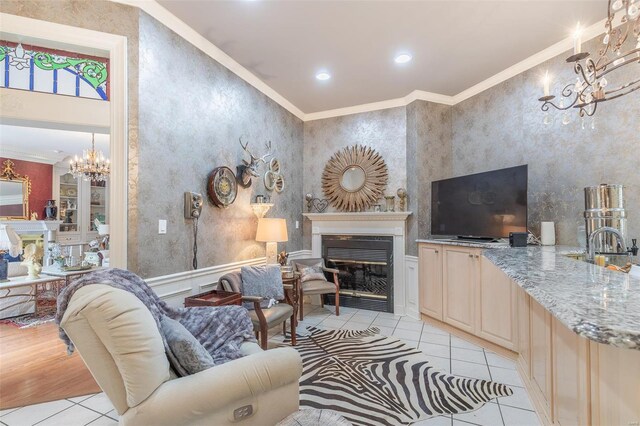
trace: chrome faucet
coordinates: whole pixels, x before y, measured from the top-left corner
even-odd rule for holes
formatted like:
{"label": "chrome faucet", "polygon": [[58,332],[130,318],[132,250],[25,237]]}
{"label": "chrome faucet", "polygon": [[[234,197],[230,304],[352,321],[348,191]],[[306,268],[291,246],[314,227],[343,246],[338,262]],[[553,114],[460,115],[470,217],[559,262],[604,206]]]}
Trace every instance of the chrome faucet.
{"label": "chrome faucet", "polygon": [[604,226],[592,232],[589,236],[589,246],[588,259],[586,260],[593,262],[595,257],[595,239],[599,234],[604,233],[610,233],[616,236],[618,241],[618,245],[622,248],[622,253],[626,252],[626,246],[625,242],[624,237],[621,232],[617,229],[612,227],[608,227]]}

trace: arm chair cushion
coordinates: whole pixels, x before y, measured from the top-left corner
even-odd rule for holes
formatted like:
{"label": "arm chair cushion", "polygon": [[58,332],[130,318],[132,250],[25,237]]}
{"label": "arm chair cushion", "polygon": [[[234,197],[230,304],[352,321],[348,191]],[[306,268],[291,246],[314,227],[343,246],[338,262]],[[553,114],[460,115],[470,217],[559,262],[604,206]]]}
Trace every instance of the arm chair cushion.
{"label": "arm chair cushion", "polygon": [[169,348],[167,355],[172,366],[179,376],[185,376],[190,374],[194,374],[212,367],[216,364],[212,357],[198,340],[179,322],[163,315],[160,320],[160,324]]}
{"label": "arm chair cushion", "polygon": [[[279,303],[267,309],[262,309],[262,313],[263,313],[266,320],[267,328],[271,328],[285,321],[293,315],[293,308],[291,305],[284,303]],[[249,314],[254,325],[254,328],[259,329],[260,323],[256,310],[250,310]]]}
{"label": "arm chair cushion", "polygon": [[302,283],[302,288],[304,295],[325,294],[332,293],[336,293],[336,287],[333,282],[329,282],[325,280],[313,280]]}

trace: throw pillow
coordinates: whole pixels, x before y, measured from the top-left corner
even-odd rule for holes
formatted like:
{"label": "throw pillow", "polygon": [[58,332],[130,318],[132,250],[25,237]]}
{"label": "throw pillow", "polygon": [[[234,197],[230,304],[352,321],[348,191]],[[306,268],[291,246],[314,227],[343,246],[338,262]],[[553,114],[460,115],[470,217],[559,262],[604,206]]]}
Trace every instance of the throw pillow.
{"label": "throw pillow", "polygon": [[197,373],[212,367],[215,365],[213,358],[199,341],[179,322],[164,315],[160,319],[161,330],[167,342],[169,349],[167,354],[171,365],[179,376],[185,376]]}
{"label": "throw pillow", "polygon": [[[264,266],[250,266],[241,268],[242,286],[242,294],[245,296],[259,296],[263,298],[261,305],[262,308],[268,308],[270,299],[279,300],[284,299],[284,290],[281,271],[279,265],[266,265]],[[253,303],[244,303],[243,305],[248,309],[254,309]]]}
{"label": "throw pillow", "polygon": [[317,263],[319,264],[309,266],[300,264],[297,264],[297,268],[301,275],[301,282],[304,282],[314,280],[321,280],[325,281],[326,279],[325,275],[323,270],[322,263]]}

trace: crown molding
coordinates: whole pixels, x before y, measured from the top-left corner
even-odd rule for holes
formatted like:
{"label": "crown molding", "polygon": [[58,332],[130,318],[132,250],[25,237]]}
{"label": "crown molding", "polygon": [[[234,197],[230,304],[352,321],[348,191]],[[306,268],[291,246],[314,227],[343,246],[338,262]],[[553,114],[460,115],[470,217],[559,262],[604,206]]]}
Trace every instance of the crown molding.
{"label": "crown molding", "polygon": [[[536,53],[520,62],[453,96],[419,90],[415,90],[403,97],[311,113],[305,113],[201,35],[154,0],[110,0],[110,1],[137,7],[156,19],[199,49],[297,117],[304,122],[374,111],[406,106],[412,102],[419,100],[453,106],[549,60],[573,48],[573,37],[568,37],[557,43]],[[583,40],[587,41],[604,33],[606,18],[583,30]],[[621,17],[617,16],[613,23],[614,28],[622,24]]]}
{"label": "crown molding", "polygon": [[[454,105],[470,98],[503,82],[562,54],[573,49],[573,38],[569,37],[531,56],[471,87],[453,96],[454,101]],[[582,30],[583,32],[583,43],[592,39],[604,33],[605,28],[606,18]],[[616,27],[622,24],[619,14],[613,22],[613,26]]]}
{"label": "crown molding", "polygon": [[67,154],[58,154],[54,153],[48,154],[36,153],[24,151],[10,146],[2,146],[0,149],[0,156],[13,159],[38,163],[53,165],[63,160]]}
{"label": "crown molding", "polygon": [[418,90],[414,90],[405,97],[382,101],[342,108],[329,110],[313,113],[305,114],[304,122],[355,114],[405,106],[417,100],[419,100],[447,105],[454,105],[454,98],[450,96]]}
{"label": "crown molding", "polygon": [[113,2],[127,5],[137,7],[154,18],[225,67],[249,84],[281,106],[298,118],[304,121],[305,115],[302,111],[285,98],[224,52],[154,0],[110,0]]}

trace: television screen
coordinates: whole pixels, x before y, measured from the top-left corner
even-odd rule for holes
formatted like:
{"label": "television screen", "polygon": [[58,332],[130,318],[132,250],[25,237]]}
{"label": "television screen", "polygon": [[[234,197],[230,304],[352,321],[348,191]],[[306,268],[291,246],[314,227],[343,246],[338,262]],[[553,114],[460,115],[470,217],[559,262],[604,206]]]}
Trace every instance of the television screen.
{"label": "television screen", "polygon": [[508,237],[510,232],[527,232],[527,165],[514,167],[432,182],[432,198],[431,231],[432,235],[503,238]]}

